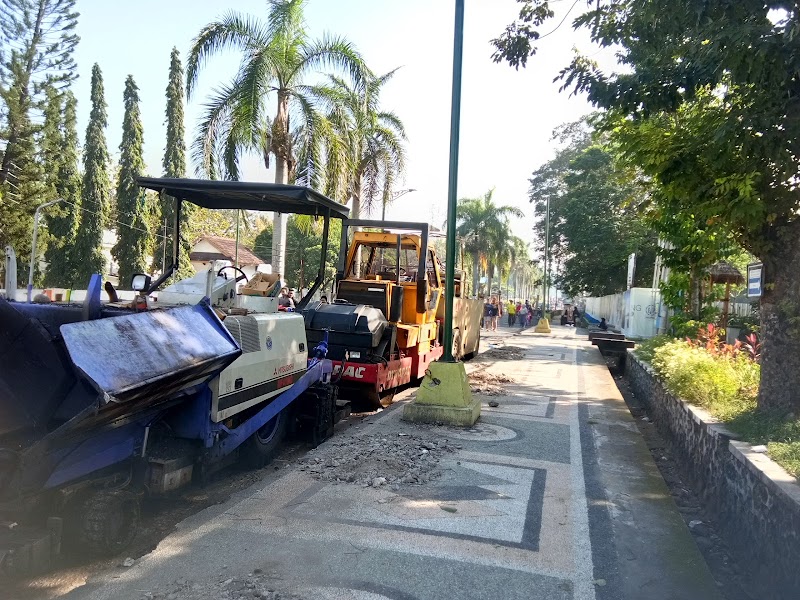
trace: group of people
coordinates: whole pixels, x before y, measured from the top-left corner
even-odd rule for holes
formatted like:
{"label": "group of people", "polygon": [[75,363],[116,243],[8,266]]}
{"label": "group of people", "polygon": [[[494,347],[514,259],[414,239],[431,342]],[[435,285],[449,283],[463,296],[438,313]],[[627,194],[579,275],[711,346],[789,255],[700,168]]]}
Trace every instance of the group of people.
{"label": "group of people", "polygon": [[524,301],[510,299],[504,303],[501,303],[496,296],[492,296],[484,305],[484,310],[482,328],[488,331],[496,331],[499,323],[504,314],[507,316],[508,327],[518,326],[522,329],[530,326],[538,320],[538,310],[533,307],[528,299]]}

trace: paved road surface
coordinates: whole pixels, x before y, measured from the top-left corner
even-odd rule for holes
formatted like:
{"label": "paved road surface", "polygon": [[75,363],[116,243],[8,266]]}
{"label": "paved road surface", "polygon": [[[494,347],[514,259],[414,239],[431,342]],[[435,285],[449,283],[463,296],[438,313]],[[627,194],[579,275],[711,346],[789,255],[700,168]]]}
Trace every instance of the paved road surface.
{"label": "paved road surface", "polygon": [[[225,581],[259,572],[270,576],[272,588],[293,593],[304,599],[435,600],[505,599],[558,600],[714,600],[718,591],[599,353],[572,329],[554,327],[553,336],[510,335],[507,328],[487,342],[522,347],[522,360],[476,361],[468,369],[508,375],[515,382],[507,385],[494,408],[484,402],[481,419],[474,429],[429,428],[430,433],[446,437],[461,448],[443,459],[444,476],[429,484],[377,488],[320,482],[296,467],[283,469],[223,505],[206,510],[184,522],[151,553],[131,567],[100,574],[65,597],[72,600],[136,599],[171,593],[171,598],[246,597],[225,590]],[[419,430],[400,420],[402,401],[358,427],[351,427],[336,436],[387,435]]]}

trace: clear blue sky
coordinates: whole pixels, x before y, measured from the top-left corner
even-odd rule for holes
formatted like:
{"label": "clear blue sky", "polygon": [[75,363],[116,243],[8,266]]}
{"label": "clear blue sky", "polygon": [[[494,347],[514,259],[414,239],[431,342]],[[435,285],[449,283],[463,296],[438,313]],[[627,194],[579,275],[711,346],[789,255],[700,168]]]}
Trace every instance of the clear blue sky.
{"label": "clear blue sky", "polygon": [[[466,0],[464,71],[458,197],[481,195],[494,186],[497,203],[517,205],[527,217],[514,225],[515,233],[531,240],[532,212],[527,196],[527,180],[533,170],[553,155],[554,147],[549,137],[554,126],[577,119],[591,109],[583,98],[560,94],[553,77],[570,61],[573,46],[595,55],[584,34],[575,34],[569,25],[575,12],[560,29],[541,43],[541,53],[529,61],[528,68],[518,72],[506,65],[492,63],[490,42],[515,16],[519,6],[515,0]],[[312,38],[327,31],[346,36],[357,46],[375,72],[384,72],[399,66],[403,67],[385,89],[382,105],[398,113],[407,126],[409,163],[405,182],[397,188],[417,188],[388,209],[390,218],[429,221],[440,226],[445,214],[448,172],[450,94],[454,0],[309,0],[305,13]],[[79,101],[79,134],[83,137],[89,110],[89,85],[91,66],[97,61],[103,71],[109,119],[107,135],[110,152],[118,153],[123,113],[122,98],[125,77],[132,73],[140,89],[147,166],[151,175],[160,175],[165,136],[164,97],[171,47],[176,46],[185,60],[193,38],[204,25],[230,9],[265,17],[267,9],[265,0],[238,0],[227,3],[209,0],[138,0],[132,3],[115,0],[78,0],[80,42],[76,55],[80,77],[74,87]],[[233,55],[214,59],[201,75],[197,96],[186,107],[187,143],[191,139],[203,99],[212,87],[231,78],[239,61]],[[245,179],[270,181],[271,177],[255,158],[245,163]],[[553,30],[573,1],[556,2],[560,15],[544,29]],[[575,11],[585,6],[579,1]]]}

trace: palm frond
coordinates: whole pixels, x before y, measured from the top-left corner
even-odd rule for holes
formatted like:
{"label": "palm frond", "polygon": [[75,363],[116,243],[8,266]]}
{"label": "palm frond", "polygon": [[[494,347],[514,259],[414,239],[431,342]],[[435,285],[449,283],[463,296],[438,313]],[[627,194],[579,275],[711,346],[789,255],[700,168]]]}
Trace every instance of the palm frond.
{"label": "palm frond", "polygon": [[186,73],[186,90],[187,98],[191,99],[200,71],[211,56],[229,49],[233,49],[247,52],[265,46],[268,40],[266,27],[254,17],[230,11],[219,20],[206,25],[194,40],[187,60]]}

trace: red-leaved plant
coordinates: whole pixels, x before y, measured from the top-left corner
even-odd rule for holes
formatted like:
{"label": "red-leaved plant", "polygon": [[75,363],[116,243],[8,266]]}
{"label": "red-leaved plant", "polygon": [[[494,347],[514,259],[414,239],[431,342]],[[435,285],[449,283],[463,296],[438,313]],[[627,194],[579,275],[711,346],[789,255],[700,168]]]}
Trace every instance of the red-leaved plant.
{"label": "red-leaved plant", "polygon": [[761,352],[761,344],[756,333],[751,333],[744,337],[748,341],[742,346],[752,360],[756,362],[760,362]]}
{"label": "red-leaved plant", "polygon": [[755,334],[751,334],[747,336],[747,343],[743,343],[738,340],[733,344],[727,344],[723,340],[725,330],[712,324],[709,324],[699,329],[696,339],[686,338],[687,343],[694,348],[702,349],[713,356],[725,356],[734,358],[742,352],[747,352],[748,357],[757,362],[760,360],[760,344]]}

